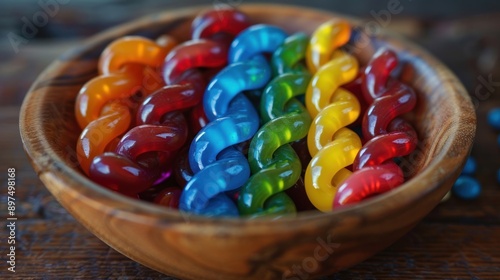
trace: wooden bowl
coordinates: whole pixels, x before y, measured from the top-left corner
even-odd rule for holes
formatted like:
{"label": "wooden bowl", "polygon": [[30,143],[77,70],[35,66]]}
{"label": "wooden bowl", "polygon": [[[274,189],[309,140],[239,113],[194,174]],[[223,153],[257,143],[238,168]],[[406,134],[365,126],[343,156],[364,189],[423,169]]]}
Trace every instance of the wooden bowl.
{"label": "wooden bowl", "polygon": [[[449,70],[429,54],[412,44],[380,31],[359,41],[357,54],[363,63],[379,47],[385,46],[395,50],[407,65],[402,71],[402,78],[416,89],[420,98],[415,113],[409,116],[417,129],[421,142],[416,151],[409,157],[407,169],[415,173],[407,183],[392,191],[348,208],[329,213],[310,212],[300,213],[296,218],[268,219],[216,219],[187,215],[148,203],[130,199],[103,188],[89,180],[79,170],[75,152],[75,144],[80,131],[74,117],[74,102],[76,94],[85,82],[97,75],[96,66],[99,55],[106,45],[114,39],[129,34],[140,35],[153,38],[166,33],[174,35],[180,40],[187,40],[191,21],[202,10],[210,7],[198,7],[165,12],[126,24],[95,36],[53,62],[36,80],[24,101],[20,116],[20,129],[25,149],[44,184],[64,207],[89,230],[113,248],[132,259],[151,268],[169,275],[189,279],[294,279],[331,274],[360,262],[390,245],[407,232],[435,207],[449,190],[459,174],[472,145],[475,132],[475,112],[466,90]],[[300,7],[269,5],[244,5],[239,8],[250,16],[255,22],[276,24],[290,32],[301,31],[310,33],[320,24],[339,15]],[[347,19],[364,30],[369,29],[357,20]]]}

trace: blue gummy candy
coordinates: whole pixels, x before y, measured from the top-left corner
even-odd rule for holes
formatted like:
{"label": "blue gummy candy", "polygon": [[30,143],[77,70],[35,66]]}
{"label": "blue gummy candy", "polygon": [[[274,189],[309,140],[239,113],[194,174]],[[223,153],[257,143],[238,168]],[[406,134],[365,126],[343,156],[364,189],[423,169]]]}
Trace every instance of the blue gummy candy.
{"label": "blue gummy candy", "polygon": [[453,186],[452,189],[453,194],[462,199],[467,200],[471,200],[475,199],[480,195],[481,191],[481,186],[479,182],[475,179],[471,177],[465,175],[461,175],[457,180]]}
{"label": "blue gummy candy", "polygon": [[498,130],[500,130],[500,108],[495,108],[489,111],[487,118],[489,124],[493,127]]}
{"label": "blue gummy candy", "polygon": [[471,156],[469,156],[463,168],[462,173],[464,175],[474,175],[477,169],[477,164],[475,159]]}

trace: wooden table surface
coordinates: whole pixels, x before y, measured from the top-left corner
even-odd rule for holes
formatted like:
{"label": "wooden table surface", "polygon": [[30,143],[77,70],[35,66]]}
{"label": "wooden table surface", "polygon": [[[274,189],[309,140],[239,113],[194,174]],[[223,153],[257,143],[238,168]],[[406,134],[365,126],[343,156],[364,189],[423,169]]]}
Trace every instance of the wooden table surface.
{"label": "wooden table surface", "polygon": [[[500,149],[496,142],[498,132],[493,131],[486,123],[487,110],[500,105],[500,24],[499,16],[494,14],[489,16],[471,17],[461,20],[423,21],[416,18],[399,18],[392,21],[389,27],[401,33],[425,47],[452,68],[469,90],[477,104],[478,120],[478,131],[473,154],[480,165],[476,176],[484,188],[479,199],[472,201],[463,201],[453,197],[448,201],[440,205],[415,228],[392,246],[366,261],[326,279],[500,279],[500,186],[496,179],[496,173],[500,166]],[[4,221],[1,227],[0,250],[0,279],[11,277],[22,279],[37,278],[51,279],[56,278],[109,278],[172,279],[139,264],[121,255],[91,234],[65,211],[44,187],[33,170],[23,150],[18,129],[18,111],[25,92],[35,77],[52,59],[63,51],[78,44],[78,40],[49,40],[29,42],[14,56],[10,44],[6,42],[0,43],[0,98],[1,102],[0,111],[0,178],[2,189],[0,193],[0,213]],[[16,273],[7,272],[6,256],[8,252],[7,235],[7,170],[10,166],[16,168],[17,185],[16,200],[16,215],[18,219],[16,231]]]}

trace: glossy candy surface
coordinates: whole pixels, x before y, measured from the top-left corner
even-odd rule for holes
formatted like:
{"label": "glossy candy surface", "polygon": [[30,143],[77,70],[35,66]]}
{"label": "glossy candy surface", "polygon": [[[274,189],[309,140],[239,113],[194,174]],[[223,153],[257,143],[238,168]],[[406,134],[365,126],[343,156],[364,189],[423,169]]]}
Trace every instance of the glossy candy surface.
{"label": "glossy candy surface", "polygon": [[306,109],[295,97],[304,94],[311,77],[303,63],[308,39],[306,35],[298,33],[286,38],[282,45],[272,54],[272,64],[274,73],[280,74],[269,83],[262,94],[260,102],[260,113],[263,124],[250,143],[248,158],[251,170],[253,175],[241,189],[238,198],[238,207],[242,215],[250,215],[254,217],[271,214],[275,215],[295,213],[296,209],[295,204],[288,195],[283,192],[293,186],[301,176],[302,168],[299,157],[288,143],[302,139],[307,133],[311,119]]}
{"label": "glossy candy surface", "polygon": [[287,73],[303,73],[308,72],[307,68],[302,61],[305,59],[305,52],[307,48],[309,42],[309,38],[306,34],[302,33],[296,33],[286,38],[282,46],[275,51],[272,56],[272,64],[273,72],[275,76]]}
{"label": "glossy candy surface", "polygon": [[108,144],[109,144],[116,138],[124,134],[129,129],[132,118],[129,107],[118,102],[111,102],[103,108],[103,114],[101,114],[99,118],[93,121],[86,126],[78,138],[76,149],[79,162],[81,168],[88,176],[90,166],[93,159],[104,152]]}
{"label": "glossy candy surface", "polygon": [[345,205],[354,203],[374,195],[382,193],[392,189],[400,185],[404,182],[404,175],[400,167],[393,162],[392,159],[404,156],[410,154],[416,147],[418,140],[415,132],[412,126],[402,119],[398,118],[392,121],[388,133],[379,135],[373,138],[365,144],[358,154],[353,164],[353,169],[354,173],[350,176],[340,185],[336,196],[334,199],[334,207],[339,207]]}
{"label": "glossy candy surface", "polygon": [[[302,32],[289,36],[279,27],[264,24],[250,25],[246,15],[233,9],[216,9],[200,14],[192,23],[192,40],[179,44],[169,36],[162,36],[155,41],[137,36],[124,37],[113,42],[102,53],[98,66],[100,76],[88,82],[80,91],[75,104],[76,119],[83,130],[77,144],[78,158],[83,171],[95,182],[131,197],[140,197],[139,193],[147,191],[155,203],[187,212],[209,216],[246,216],[283,215],[295,213],[297,209],[293,200],[284,192],[292,187],[302,189],[314,207],[324,212],[353,203],[397,187],[405,181],[404,174],[394,160],[409,154],[415,149],[418,139],[414,128],[399,116],[412,111],[416,104],[416,94],[411,88],[391,76],[398,65],[397,55],[389,50],[379,50],[367,66],[360,71],[357,59],[340,48],[350,40],[351,28],[346,21],[335,19],[320,25],[310,38]],[[466,178],[457,184],[456,191],[465,198],[475,196],[480,190]],[[363,146],[358,134],[346,127],[362,121]],[[309,155],[300,157],[293,148],[307,145]],[[360,95],[369,106],[361,119]],[[496,116],[493,110],[488,120],[496,128]],[[472,173],[473,166],[465,165],[464,174]],[[473,185],[467,190],[463,184]],[[248,146],[248,160],[245,155]]]}
{"label": "glossy candy surface", "polygon": [[305,92],[311,76],[307,73],[299,74],[284,74],[277,77],[267,85],[262,97],[261,108],[262,119],[267,121],[259,130],[251,141],[248,158],[253,175],[241,190],[238,201],[238,207],[242,215],[257,215],[294,213],[296,211],[294,203],[283,191],[294,185],[300,177],[302,169],[301,163],[295,151],[288,143],[298,140],[306,136],[312,119],[305,108],[295,97]]}
{"label": "glossy candy surface", "polygon": [[160,67],[166,55],[177,43],[172,37],[163,37],[163,41],[161,45],[149,39],[138,36],[128,36],[116,40],[106,47],[106,48],[100,56],[98,68],[100,74],[110,74],[118,71],[125,65],[131,63],[135,63],[144,65],[148,65],[152,67]]}
{"label": "glossy candy surface", "polygon": [[262,59],[256,59],[241,63],[233,63],[221,71],[212,81],[209,85],[203,97],[203,103],[206,116],[210,122],[221,117],[226,113],[233,98],[245,90],[249,90],[258,89],[264,86],[271,77],[270,67],[266,61]]}
{"label": "glossy candy surface", "polygon": [[232,147],[228,147],[219,153],[216,162],[208,165],[203,169],[195,173],[191,180],[187,182],[186,186],[181,196],[180,209],[184,211],[200,214],[207,216],[238,216],[239,213],[234,203],[224,192],[238,189],[244,184],[250,175],[250,171],[247,160],[241,152]]}
{"label": "glossy candy surface", "polygon": [[128,98],[137,92],[141,89],[141,81],[144,69],[144,66],[137,64],[130,64],[125,66],[115,73],[111,74],[98,76],[86,83],[78,93],[75,104],[75,115],[80,128],[84,129],[91,122],[99,118],[103,108],[108,102],[115,100],[119,101],[119,100]]}
{"label": "glossy candy surface", "polygon": [[394,52],[389,50],[381,49],[374,56],[370,62],[365,69],[362,78],[362,88],[365,100],[370,104],[377,98],[382,96],[387,89],[387,85],[391,77],[390,76],[391,72],[396,68],[398,64],[398,60],[397,56]]}
{"label": "glossy candy surface", "polygon": [[398,186],[404,182],[403,171],[392,160],[409,154],[415,149],[418,142],[417,135],[413,127],[407,122],[397,116],[412,110],[416,103],[416,95],[410,87],[398,81],[391,81],[389,76],[397,64],[397,56],[390,50],[379,50],[365,69],[363,84],[366,98],[372,103],[365,114],[363,121],[363,133],[366,143],[360,151],[353,164],[354,173],[341,184],[334,199],[333,207],[338,207],[354,203],[374,195],[385,192]]}
{"label": "glossy candy surface", "polygon": [[[202,67],[207,68],[224,66],[227,62],[227,46],[222,43],[206,40],[198,40],[194,41],[189,41],[178,46],[171,51],[165,60],[163,75],[167,86],[144,100],[138,110],[137,117],[137,124],[149,123],[151,124],[159,122],[161,117],[166,113],[173,110],[190,108],[195,106],[201,102],[207,82],[205,76],[197,69]],[[191,118],[200,118],[197,116]]]}
{"label": "glossy candy surface", "polygon": [[[166,83],[168,85],[178,84],[184,80],[182,74],[188,70],[202,67],[211,68],[221,67],[223,65],[227,64],[228,45],[223,42],[219,42],[203,39],[198,39],[185,42],[179,45],[171,51],[165,59],[165,62],[163,68],[163,76]],[[194,83],[199,81],[190,81]]]}
{"label": "glossy candy surface", "polygon": [[324,23],[317,28],[313,33],[308,45],[306,58],[308,69],[314,74],[321,67],[333,58],[333,53],[339,48],[348,42],[351,35],[351,27],[346,21],[339,19],[335,19]]}
{"label": "glossy candy surface", "polygon": [[356,133],[347,128],[341,128],[335,134],[331,142],[321,149],[311,160],[306,171],[304,180],[307,194],[313,205],[320,210],[326,212],[331,210],[333,200],[336,195],[338,187],[343,180],[350,176],[351,172],[344,168],[352,164],[361,146],[361,141]]}
{"label": "glossy candy surface", "polygon": [[306,93],[306,105],[308,110],[312,117],[316,117],[321,110],[331,103],[332,97],[336,91],[347,91],[339,87],[355,79],[358,72],[358,62],[354,56],[344,53],[339,53],[339,56],[333,59],[320,68],[317,73],[313,77]]}
{"label": "glossy candy surface", "polygon": [[379,165],[389,160],[407,155],[413,151],[417,144],[417,136],[415,131],[409,123],[400,118],[396,118],[389,124],[388,132],[380,134],[366,142],[362,149],[360,151],[353,164],[353,170],[355,171],[365,167]]}
{"label": "glossy candy surface", "polygon": [[243,154],[231,146],[250,139],[255,133],[259,126],[259,118],[252,104],[241,92],[247,90],[254,90],[262,88],[269,80],[271,76],[271,69],[261,53],[274,51],[285,40],[284,32],[274,26],[258,25],[249,28],[240,33],[232,42],[229,52],[229,65],[213,78],[206,91],[203,100],[204,109],[210,123],[199,132],[191,144],[189,152],[189,162],[194,175],[187,184],[181,196],[180,210],[211,216],[231,216],[238,215],[238,210],[229,197],[224,193],[241,187],[250,175],[248,163]]}
{"label": "glossy candy surface", "polygon": [[350,34],[350,27],[345,22],[337,21],[331,21],[322,25],[314,32],[309,45],[307,56],[308,67],[312,72],[316,72],[311,81],[306,93],[306,105],[309,112],[314,119],[308,134],[308,148],[312,158],[306,170],[304,180],[307,195],[314,206],[321,211],[330,211],[333,200],[339,183],[352,173],[344,168],[351,165],[357,153],[361,147],[361,141],[356,133],[345,127],[355,121],[360,113],[359,101],[351,92],[339,87],[354,80],[358,73],[358,62],[353,56],[336,49],[348,41]]}
{"label": "glossy candy surface", "polygon": [[280,28],[275,26],[263,24],[257,24],[246,29],[237,36],[232,43],[229,54],[229,62],[231,63],[247,61],[251,59],[262,58],[262,53],[273,53],[276,49],[282,45],[288,35]]}
{"label": "glossy candy surface", "polygon": [[[209,19],[210,23],[193,27],[193,33],[204,33],[208,36],[217,36],[217,40],[203,39],[198,39],[186,42],[172,49],[168,55],[155,56],[156,51],[144,47],[142,55],[148,57],[152,55],[156,58],[160,58],[161,62],[153,66],[163,66],[163,76],[166,86],[159,89],[143,101],[138,110],[136,123],[139,125],[128,132],[117,145],[114,153],[108,153],[101,156],[94,161],[95,166],[91,167],[91,178],[110,188],[117,190],[123,193],[136,193],[142,191],[169,176],[171,170],[167,169],[180,148],[186,143],[188,135],[188,126],[187,122],[182,114],[170,112],[189,109],[200,103],[205,88],[207,83],[204,74],[197,68],[223,67],[227,62],[228,36],[235,30],[233,26],[228,34],[220,36],[212,32],[201,32],[200,29],[211,29],[221,31],[225,28],[213,29],[213,26],[226,21],[224,17],[216,17],[204,14],[198,22],[205,22]],[[105,54],[110,56],[109,61],[100,65],[113,65],[123,60],[117,55]],[[130,60],[134,60],[139,55],[132,52]],[[229,16],[236,11],[227,11],[224,15]],[[149,160],[144,164],[140,159],[145,157]],[[197,121],[202,121],[197,114]],[[114,176],[119,173],[123,176]]]}
{"label": "glossy candy surface", "polygon": [[340,89],[333,94],[332,103],[327,106],[315,117],[308,134],[308,148],[311,156],[315,156],[318,152],[320,150],[330,142],[334,134],[341,128],[351,124],[360,116],[360,106],[357,98],[351,93],[346,90]]}
{"label": "glossy candy surface", "polygon": [[[169,44],[163,46],[145,38],[134,36],[121,38],[113,42],[106,48],[101,56],[100,70],[103,74],[93,79],[84,85],[78,94],[75,104],[75,113],[77,121],[83,130],[77,143],[77,157],[83,171],[88,175],[91,163],[94,158],[104,152],[109,144],[128,130],[133,120],[131,108],[134,104],[127,99],[138,92],[147,93],[155,88],[148,88],[142,87],[146,77],[145,68],[150,67],[155,67],[161,62],[162,58],[172,47],[175,42],[171,40]],[[140,49],[146,50],[144,52],[138,51]],[[129,50],[123,53],[123,49]],[[115,105],[106,105],[111,103]]]}
{"label": "glossy candy surface", "polygon": [[237,36],[242,31],[250,26],[250,22],[247,16],[243,13],[237,10],[230,8],[222,8],[218,7],[217,9],[210,10],[203,13],[195,18],[192,24],[192,39],[210,38],[216,34],[221,33],[225,33],[233,36]]}
{"label": "glossy candy surface", "polygon": [[412,111],[416,104],[417,99],[415,93],[412,88],[398,81],[394,81],[383,94],[383,96],[376,98],[367,110],[364,116],[362,126],[364,139],[369,140],[378,135],[385,134],[387,133],[387,128],[390,122],[396,117],[408,112]]}
{"label": "glossy candy surface", "polygon": [[[172,113],[163,121],[161,125],[142,125],[135,127],[126,133],[122,138],[115,149],[115,153],[106,153],[95,158],[90,168],[90,177],[96,182],[104,186],[122,193],[131,194],[135,194],[144,191],[153,185],[163,172],[169,172],[165,168],[175,152],[183,146],[187,138],[188,131],[186,121],[183,115],[178,113]],[[140,161],[140,155],[146,155],[146,161]],[[156,155],[156,153],[161,153],[161,155]]]}

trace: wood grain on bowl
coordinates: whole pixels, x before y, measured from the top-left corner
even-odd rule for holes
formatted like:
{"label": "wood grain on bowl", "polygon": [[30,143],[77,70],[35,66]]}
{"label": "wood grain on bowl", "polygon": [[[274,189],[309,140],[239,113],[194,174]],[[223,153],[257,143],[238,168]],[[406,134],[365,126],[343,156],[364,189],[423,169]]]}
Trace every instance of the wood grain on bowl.
{"label": "wood grain on bowl", "polygon": [[[458,175],[472,145],[475,132],[475,116],[474,109],[465,90],[453,74],[438,61],[419,48],[399,38],[382,32],[368,38],[364,44],[355,43],[353,49],[363,63],[378,47],[388,47],[396,51],[406,64],[402,71],[402,78],[416,89],[419,99],[416,111],[408,116],[417,129],[422,144],[406,159],[404,168],[412,178],[399,188],[356,205],[330,213],[300,213],[296,218],[268,219],[213,219],[188,215],[124,197],[94,184],[79,171],[75,154],[75,145],[79,132],[73,113],[75,95],[86,81],[96,74],[97,58],[104,47],[114,39],[128,34],[141,35],[153,38],[166,33],[176,36],[179,40],[186,40],[191,21],[202,8],[190,8],[162,13],[135,21],[92,37],[79,47],[65,54],[42,73],[34,83],[24,102],[20,116],[20,129],[25,149],[41,179],[54,196],[73,216],[98,237],[115,249],[134,260],[169,275],[189,279],[300,279],[306,276],[328,275],[358,263],[385,248],[403,235],[437,205]],[[270,5],[241,5],[241,9],[255,22],[275,24],[283,27],[290,33],[300,31],[311,33],[319,24],[339,15],[297,7]],[[347,18],[355,25],[363,29],[363,23]],[[302,269],[298,273],[294,267]]]}

